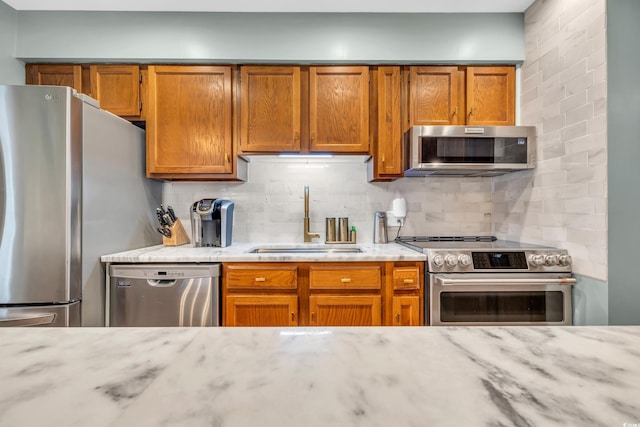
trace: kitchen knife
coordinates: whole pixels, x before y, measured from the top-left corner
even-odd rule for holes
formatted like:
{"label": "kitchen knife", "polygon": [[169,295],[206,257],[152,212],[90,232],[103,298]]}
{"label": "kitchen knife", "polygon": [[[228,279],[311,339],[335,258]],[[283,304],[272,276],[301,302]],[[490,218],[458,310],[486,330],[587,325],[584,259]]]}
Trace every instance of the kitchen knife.
{"label": "kitchen knife", "polygon": [[172,237],[171,236],[171,232],[169,229],[162,227],[158,227],[157,230],[164,236],[168,238]]}
{"label": "kitchen knife", "polygon": [[176,216],[174,211],[172,207],[170,206],[168,206],[167,209],[167,211],[174,223],[177,219],[177,216]]}
{"label": "kitchen knife", "polygon": [[170,227],[171,226],[174,224],[174,220],[171,217],[169,213],[165,213],[163,216],[164,221],[166,225]]}
{"label": "kitchen knife", "polygon": [[157,217],[161,226],[163,226],[167,225],[163,217],[163,213],[162,208],[157,208],[156,211]]}

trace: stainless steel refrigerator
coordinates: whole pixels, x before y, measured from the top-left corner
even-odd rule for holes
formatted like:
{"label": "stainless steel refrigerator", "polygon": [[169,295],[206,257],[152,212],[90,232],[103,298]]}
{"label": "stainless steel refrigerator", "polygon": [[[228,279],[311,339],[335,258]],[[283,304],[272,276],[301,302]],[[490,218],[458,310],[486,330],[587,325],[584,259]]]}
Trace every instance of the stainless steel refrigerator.
{"label": "stainless steel refrigerator", "polygon": [[32,86],[0,86],[0,325],[79,326],[104,326],[105,270],[99,259],[101,255],[161,243],[161,238],[154,228],[155,209],[161,201],[161,183],[145,178],[145,136],[143,130],[120,118],[99,108],[97,102],[66,87]]}

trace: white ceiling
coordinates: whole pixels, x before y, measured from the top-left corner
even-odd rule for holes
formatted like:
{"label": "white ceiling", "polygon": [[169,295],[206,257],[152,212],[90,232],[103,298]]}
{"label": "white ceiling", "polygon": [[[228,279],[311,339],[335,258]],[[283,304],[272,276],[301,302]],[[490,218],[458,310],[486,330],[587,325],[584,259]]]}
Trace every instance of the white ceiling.
{"label": "white ceiling", "polygon": [[192,11],[215,12],[360,12],[383,13],[475,13],[523,12],[536,0],[373,0],[323,0],[319,1],[299,0],[2,0],[16,10],[113,11]]}

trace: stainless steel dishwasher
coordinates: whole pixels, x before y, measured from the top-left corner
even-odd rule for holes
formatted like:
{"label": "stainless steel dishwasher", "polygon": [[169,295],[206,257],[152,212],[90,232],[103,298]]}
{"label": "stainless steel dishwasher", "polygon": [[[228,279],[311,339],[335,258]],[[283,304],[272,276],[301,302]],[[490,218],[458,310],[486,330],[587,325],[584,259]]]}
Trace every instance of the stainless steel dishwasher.
{"label": "stainless steel dishwasher", "polygon": [[132,264],[130,265],[110,265],[109,325],[117,327],[205,326],[220,326],[220,264]]}

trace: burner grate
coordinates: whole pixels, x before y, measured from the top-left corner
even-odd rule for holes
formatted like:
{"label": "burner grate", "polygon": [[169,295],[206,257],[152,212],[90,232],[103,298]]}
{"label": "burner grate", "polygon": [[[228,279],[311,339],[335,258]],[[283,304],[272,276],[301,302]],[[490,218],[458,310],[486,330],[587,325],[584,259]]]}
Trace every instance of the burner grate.
{"label": "burner grate", "polygon": [[400,236],[395,240],[403,242],[492,242],[498,239],[494,236]]}

